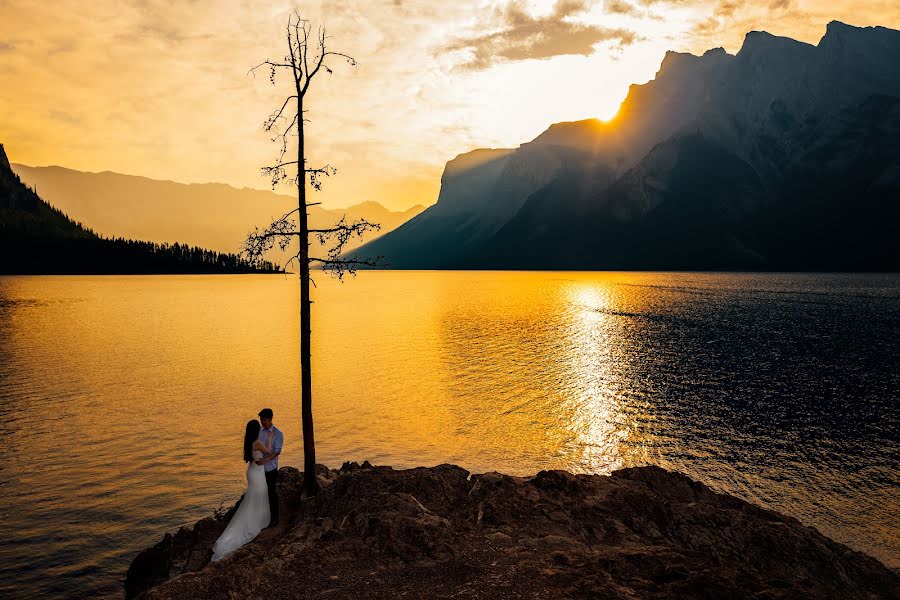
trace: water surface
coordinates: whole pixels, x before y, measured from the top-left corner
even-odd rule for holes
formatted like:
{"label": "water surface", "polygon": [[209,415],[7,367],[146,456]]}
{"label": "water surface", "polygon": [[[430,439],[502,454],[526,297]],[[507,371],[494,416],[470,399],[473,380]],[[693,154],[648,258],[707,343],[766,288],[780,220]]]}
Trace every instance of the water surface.
{"label": "water surface", "polygon": [[[655,464],[686,473],[718,489],[797,517],[833,538],[900,568],[898,432],[900,421],[900,277],[891,275],[416,272],[366,272],[342,284],[320,274],[314,292],[313,340],[314,397],[319,461],[336,468],[346,459],[405,467],[452,462],[476,472],[494,470],[523,475],[550,468],[602,474],[628,465]],[[281,465],[300,465],[298,284],[292,276],[235,276],[0,277],[0,475],[0,593],[3,597],[119,595],[129,559],[168,530],[193,522],[239,497],[245,484],[240,442],[245,422],[268,405],[287,437]]]}

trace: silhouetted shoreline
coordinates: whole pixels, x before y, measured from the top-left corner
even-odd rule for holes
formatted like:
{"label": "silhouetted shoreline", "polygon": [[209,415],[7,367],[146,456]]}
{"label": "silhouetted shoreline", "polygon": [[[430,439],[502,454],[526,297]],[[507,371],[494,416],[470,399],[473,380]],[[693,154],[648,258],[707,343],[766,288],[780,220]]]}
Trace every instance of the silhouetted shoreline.
{"label": "silhouetted shoreline", "polygon": [[250,261],[239,254],[225,253],[180,243],[173,244],[127,239],[120,237],[109,238],[98,235],[44,200],[32,189],[24,185],[18,175],[13,172],[2,144],[0,144],[0,274],[9,275],[32,274],[191,274],[281,272],[281,268],[269,261]]}

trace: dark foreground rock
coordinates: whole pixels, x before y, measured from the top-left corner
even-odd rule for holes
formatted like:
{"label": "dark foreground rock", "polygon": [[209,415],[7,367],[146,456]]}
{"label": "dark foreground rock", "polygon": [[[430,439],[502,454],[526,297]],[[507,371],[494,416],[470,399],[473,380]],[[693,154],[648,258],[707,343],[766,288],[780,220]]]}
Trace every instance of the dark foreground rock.
{"label": "dark foreground rock", "polygon": [[716,492],[684,476],[654,467],[623,469],[608,477],[547,470],[525,479],[494,473],[475,475],[453,465],[403,470],[350,463],[335,471],[320,467],[321,495],[310,500],[300,499],[301,474],[295,469],[282,468],[278,483],[286,522],[280,530],[268,530],[222,563],[209,564],[210,548],[231,514],[207,518],[142,552],[128,570],[126,594],[148,599],[189,598],[559,598],[900,598],[900,577],[873,558],[835,542],[795,520]]}

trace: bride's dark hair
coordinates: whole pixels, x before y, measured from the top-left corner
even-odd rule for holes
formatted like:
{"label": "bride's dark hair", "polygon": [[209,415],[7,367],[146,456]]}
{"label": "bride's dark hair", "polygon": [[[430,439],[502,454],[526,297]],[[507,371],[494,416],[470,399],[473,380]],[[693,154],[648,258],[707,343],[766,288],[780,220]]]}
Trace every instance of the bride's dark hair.
{"label": "bride's dark hair", "polygon": [[244,461],[249,463],[252,459],[253,444],[258,438],[259,433],[261,429],[261,423],[254,419],[247,422],[244,440]]}

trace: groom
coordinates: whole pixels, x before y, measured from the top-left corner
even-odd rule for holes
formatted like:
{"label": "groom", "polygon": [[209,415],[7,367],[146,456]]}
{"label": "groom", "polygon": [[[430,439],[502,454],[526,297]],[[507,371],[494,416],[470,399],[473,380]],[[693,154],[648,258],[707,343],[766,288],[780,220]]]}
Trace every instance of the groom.
{"label": "groom", "polygon": [[278,466],[278,457],[283,447],[283,433],[272,424],[273,412],[270,408],[264,408],[258,414],[262,426],[258,438],[262,442],[267,444],[271,436],[271,452],[254,462],[258,465],[264,466],[269,500],[271,519],[268,527],[278,526],[279,512],[278,500],[276,488],[276,481]]}

